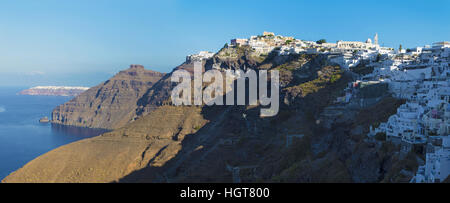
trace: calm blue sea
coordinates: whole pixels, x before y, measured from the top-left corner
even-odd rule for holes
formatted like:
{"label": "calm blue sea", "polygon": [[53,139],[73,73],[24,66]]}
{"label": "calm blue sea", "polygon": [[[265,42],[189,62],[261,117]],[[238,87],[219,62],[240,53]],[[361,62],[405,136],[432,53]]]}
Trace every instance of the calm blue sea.
{"label": "calm blue sea", "polygon": [[60,146],[83,139],[93,137],[106,131],[100,130],[71,127],[56,125],[39,123],[39,119],[45,116],[50,118],[53,108],[71,99],[70,97],[44,96],[29,96],[17,95],[15,94],[25,88],[0,87],[0,180],[7,176],[12,172],[20,168],[28,162],[39,156]]}

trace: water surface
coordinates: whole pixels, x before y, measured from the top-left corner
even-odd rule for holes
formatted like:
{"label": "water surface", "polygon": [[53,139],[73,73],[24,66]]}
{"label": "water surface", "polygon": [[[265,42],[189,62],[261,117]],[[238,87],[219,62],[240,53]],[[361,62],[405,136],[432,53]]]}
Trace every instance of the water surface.
{"label": "water surface", "polygon": [[0,87],[0,180],[12,172],[18,169],[30,161],[39,156],[60,146],[83,139],[93,137],[105,132],[104,130],[81,128],[39,123],[39,119],[45,116],[50,118],[53,108],[71,99],[71,97],[45,96],[36,96],[16,95],[16,93],[25,88]]}

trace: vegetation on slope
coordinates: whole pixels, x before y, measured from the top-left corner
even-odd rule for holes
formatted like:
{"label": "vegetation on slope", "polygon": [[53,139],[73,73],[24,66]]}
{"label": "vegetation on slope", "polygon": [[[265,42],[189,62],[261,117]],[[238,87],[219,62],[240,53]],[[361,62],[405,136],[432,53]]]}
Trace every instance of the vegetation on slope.
{"label": "vegetation on slope", "polygon": [[[319,118],[325,107],[332,105],[336,98],[352,79],[348,73],[328,63],[326,58],[319,55],[302,55],[280,56],[272,53],[265,56],[258,55],[246,45],[236,47],[225,47],[214,57],[205,62],[205,67],[219,64],[222,68],[280,69],[282,87],[280,96],[281,106],[279,114],[272,118],[259,118],[259,107],[220,106],[187,108],[164,105],[155,107],[144,116],[120,129],[88,141],[71,144],[62,148],[64,157],[58,152],[51,152],[41,157],[9,177],[8,181],[31,181],[82,182],[90,180],[101,182],[109,181],[130,182],[231,182],[233,175],[229,167],[242,167],[239,176],[243,182],[359,182],[404,181],[404,177],[395,176],[399,171],[412,169],[416,164],[409,155],[406,159],[396,154],[398,148],[384,141],[375,144],[364,142],[365,133],[370,125],[385,121],[402,102],[391,98],[384,98],[377,104],[367,109],[344,109],[348,117],[334,122],[330,129],[323,127]],[[159,81],[137,104],[143,108],[155,102],[155,98],[168,98],[172,84],[166,75],[163,81]],[[43,176],[39,171],[54,160],[62,159],[60,163]],[[290,146],[286,146],[286,137],[290,134],[303,134],[303,138],[295,139]],[[192,64],[184,64],[177,68],[192,69]],[[60,173],[53,172],[62,168],[66,170]]]}
{"label": "vegetation on slope", "polygon": [[364,61],[360,63],[353,67],[350,67],[350,70],[355,73],[362,75],[366,75],[372,73],[374,69],[374,67],[372,66],[367,66],[367,65]]}

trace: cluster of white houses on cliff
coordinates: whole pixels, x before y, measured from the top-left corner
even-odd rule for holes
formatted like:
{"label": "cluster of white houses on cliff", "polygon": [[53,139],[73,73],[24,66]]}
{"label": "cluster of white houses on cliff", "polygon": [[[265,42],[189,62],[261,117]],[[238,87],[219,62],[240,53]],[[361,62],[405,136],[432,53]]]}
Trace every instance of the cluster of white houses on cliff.
{"label": "cluster of white houses on cliff", "polygon": [[[248,46],[252,48],[256,54],[265,55],[275,51],[280,55],[298,54],[302,53],[311,54],[328,54],[331,60],[345,68],[349,68],[358,65],[361,60],[376,59],[379,54],[392,56],[397,53],[393,48],[379,46],[378,34],[376,34],[373,40],[369,38],[365,42],[353,41],[344,41],[340,40],[335,43],[329,43],[321,41],[316,42],[296,39],[292,37],[287,37],[279,35],[276,35],[272,32],[263,32],[262,35],[252,36],[249,38],[236,38],[231,40],[229,45],[230,47],[243,46]],[[194,59],[200,60],[212,57],[215,53],[202,51],[198,54],[188,56],[187,61]]]}
{"label": "cluster of white houses on cliff", "polygon": [[[426,164],[420,167],[412,182],[439,182],[449,176],[450,172],[450,72],[449,64],[450,60],[450,42],[437,42],[430,46],[418,47],[411,49],[402,49],[394,50],[393,48],[383,47],[379,45],[378,33],[373,40],[369,39],[364,42],[348,41],[340,41],[333,43],[306,41],[282,36],[269,32],[265,32],[261,35],[251,37],[247,39],[232,39],[229,47],[244,46],[250,46],[256,54],[265,55],[275,51],[280,55],[298,54],[302,53],[311,54],[326,54],[331,62],[338,64],[344,69],[359,67],[370,70],[371,73],[361,76],[360,81],[355,82],[348,86],[367,84],[384,84],[392,95],[397,98],[406,99],[407,102],[399,107],[396,114],[391,116],[387,122],[379,124],[375,127],[372,127],[368,136],[372,138],[378,135],[385,135],[387,141],[400,144],[405,152],[410,151],[415,145],[425,146],[426,154]],[[198,59],[204,59],[212,57],[215,53],[205,52],[199,54],[188,56],[187,60]],[[340,98],[341,102],[349,102],[354,96],[351,91],[347,91],[346,95]]]}
{"label": "cluster of white houses on cliff", "polygon": [[426,164],[420,167],[417,175],[413,178],[412,182],[438,182],[442,181],[450,175],[450,144],[449,140],[450,130],[450,70],[449,66],[450,58],[450,43],[446,42],[439,42],[432,46],[418,47],[406,52],[396,54],[381,62],[375,62],[367,65],[372,67],[374,71],[363,78],[367,80],[376,80],[389,84],[389,90],[395,97],[399,98],[406,99],[406,103],[402,105],[397,109],[397,113],[389,118],[387,122],[381,124],[377,127],[371,128],[370,136],[374,136],[378,134],[384,134],[387,140],[392,142],[401,144],[403,151],[408,152],[415,146],[422,147],[426,152]]}

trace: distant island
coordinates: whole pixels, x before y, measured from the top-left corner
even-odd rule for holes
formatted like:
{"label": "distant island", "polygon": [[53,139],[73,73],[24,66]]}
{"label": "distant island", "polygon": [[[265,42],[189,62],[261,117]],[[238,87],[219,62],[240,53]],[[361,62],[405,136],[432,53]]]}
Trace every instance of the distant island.
{"label": "distant island", "polygon": [[19,95],[48,96],[77,96],[90,88],[86,87],[79,87],[59,86],[37,86],[29,89],[24,90],[18,93]]}

